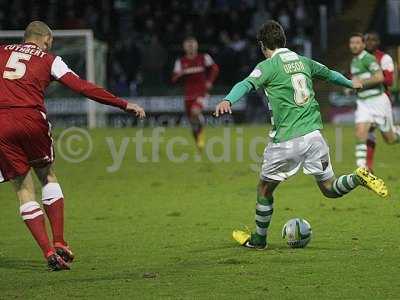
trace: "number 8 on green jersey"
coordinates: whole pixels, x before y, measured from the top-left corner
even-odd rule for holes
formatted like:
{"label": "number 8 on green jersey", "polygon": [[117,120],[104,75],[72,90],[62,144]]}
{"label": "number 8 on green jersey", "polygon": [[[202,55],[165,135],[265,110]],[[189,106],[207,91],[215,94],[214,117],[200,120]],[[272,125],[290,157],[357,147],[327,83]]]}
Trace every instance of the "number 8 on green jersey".
{"label": "number 8 on green jersey", "polygon": [[268,99],[273,116],[272,123],[273,127],[272,136],[275,143],[292,139],[322,128],[322,122],[320,112],[319,105],[315,98],[312,79],[316,78],[328,80],[330,75],[330,70],[325,66],[317,62],[293,52],[286,48],[281,48],[274,53],[271,58],[265,60],[258,64],[250,75],[245,80],[251,83],[255,89],[263,88]]}

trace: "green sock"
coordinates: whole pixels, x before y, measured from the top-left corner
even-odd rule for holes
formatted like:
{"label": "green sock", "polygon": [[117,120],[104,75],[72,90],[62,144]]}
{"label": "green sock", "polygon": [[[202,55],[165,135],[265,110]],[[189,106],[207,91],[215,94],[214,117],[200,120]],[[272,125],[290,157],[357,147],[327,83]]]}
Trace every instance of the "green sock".
{"label": "green sock", "polygon": [[356,188],[360,184],[359,180],[355,174],[352,174],[348,175],[342,175],[340,176],[333,182],[332,187],[333,190],[337,195],[342,196],[348,193],[352,190]]}
{"label": "green sock", "polygon": [[256,242],[265,243],[267,234],[267,230],[270,224],[273,212],[273,197],[264,197],[258,194],[257,197],[256,212],[255,219],[256,227],[256,231],[253,237]]}

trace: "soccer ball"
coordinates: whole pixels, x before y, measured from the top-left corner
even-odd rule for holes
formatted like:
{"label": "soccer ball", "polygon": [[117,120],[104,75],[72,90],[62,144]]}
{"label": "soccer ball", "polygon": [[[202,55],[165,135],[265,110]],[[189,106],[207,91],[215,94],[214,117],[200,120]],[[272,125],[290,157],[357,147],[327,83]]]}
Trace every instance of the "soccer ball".
{"label": "soccer ball", "polygon": [[283,226],[282,233],[282,238],[286,238],[288,246],[292,248],[303,248],[307,246],[311,239],[312,233],[311,227],[309,223],[305,220],[300,218],[295,218],[290,220]]}

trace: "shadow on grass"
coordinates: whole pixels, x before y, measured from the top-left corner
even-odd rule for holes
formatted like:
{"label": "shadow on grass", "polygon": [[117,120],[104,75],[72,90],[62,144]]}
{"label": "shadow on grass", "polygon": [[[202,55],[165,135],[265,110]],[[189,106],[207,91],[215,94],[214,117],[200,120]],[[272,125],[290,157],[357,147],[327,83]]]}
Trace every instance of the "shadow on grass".
{"label": "shadow on grass", "polygon": [[57,281],[60,282],[64,282],[68,284],[73,282],[78,283],[91,283],[113,281],[121,281],[128,282],[126,283],[133,281],[146,280],[150,281],[155,279],[151,277],[147,278],[143,278],[145,273],[134,272],[128,271],[126,272],[113,272],[108,275],[103,274],[105,275],[98,276],[100,275],[86,276],[81,276],[73,278],[63,279]]}
{"label": "shadow on grass", "polygon": [[224,250],[228,249],[232,249],[237,248],[237,245],[236,245],[232,243],[223,243],[225,244],[221,244],[212,246],[212,245],[202,248],[197,248],[187,251],[190,253],[203,253],[213,251]]}
{"label": "shadow on grass", "polygon": [[26,270],[31,270],[36,271],[46,269],[44,261],[34,260],[27,260],[18,258],[6,257],[0,257],[0,269],[5,269]]}

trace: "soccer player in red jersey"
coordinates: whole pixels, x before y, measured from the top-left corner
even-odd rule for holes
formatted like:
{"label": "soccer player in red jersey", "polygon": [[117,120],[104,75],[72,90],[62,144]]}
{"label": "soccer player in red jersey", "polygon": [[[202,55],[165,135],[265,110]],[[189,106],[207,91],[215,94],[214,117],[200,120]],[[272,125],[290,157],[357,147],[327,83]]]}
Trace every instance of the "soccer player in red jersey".
{"label": "soccer player in red jersey", "polygon": [[[47,260],[49,269],[54,271],[68,269],[74,257],[72,252],[64,238],[64,196],[52,166],[54,160],[53,143],[44,103],[44,93],[51,81],[56,80],[74,91],[100,103],[117,107],[133,115],[143,118],[145,114],[143,109],[139,106],[117,97],[102,88],[80,78],[64,63],[61,57],[46,52],[51,48],[53,39],[51,30],[44,22],[34,21],[26,27],[23,44],[0,45],[0,182],[9,181],[13,184],[20,203],[20,215],[38,244]],[[49,240],[46,230],[44,214],[39,204],[35,199],[35,189],[32,174],[34,170],[42,187],[42,201],[44,210],[51,226],[53,241]]]}
{"label": "soccer player in red jersey", "polygon": [[[390,55],[384,52],[379,49],[380,43],[380,38],[378,34],[374,32],[370,32],[365,35],[366,50],[375,56],[383,72],[384,80],[383,84],[385,88],[385,91],[389,98],[391,98],[390,88],[393,84],[394,72],[394,65],[393,60]],[[373,166],[373,161],[375,150],[376,145],[376,141],[375,128],[371,127],[368,135],[367,146],[367,166],[372,172]]]}
{"label": "soccer player in red jersey", "polygon": [[205,142],[203,129],[204,123],[204,117],[202,113],[203,106],[203,102],[217,77],[220,69],[208,53],[198,53],[198,41],[193,37],[188,37],[183,41],[184,56],[176,60],[171,81],[174,83],[181,79],[182,79],[184,83],[185,109],[191,125],[196,144],[199,150],[203,149]]}

